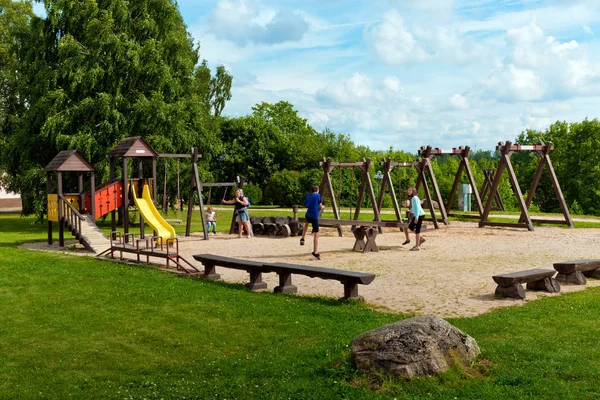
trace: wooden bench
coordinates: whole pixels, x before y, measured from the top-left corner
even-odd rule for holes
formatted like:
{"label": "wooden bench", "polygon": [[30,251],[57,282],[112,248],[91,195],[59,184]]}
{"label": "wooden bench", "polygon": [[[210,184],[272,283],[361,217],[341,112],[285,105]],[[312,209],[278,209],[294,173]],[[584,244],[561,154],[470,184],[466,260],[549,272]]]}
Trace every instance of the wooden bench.
{"label": "wooden bench", "polygon": [[216,266],[248,271],[250,277],[250,282],[245,285],[252,290],[267,289],[267,284],[262,279],[263,263],[249,260],[240,259],[209,254],[197,254],[192,257],[204,265],[204,272],[203,276],[208,279],[220,279],[220,275],[216,273]]}
{"label": "wooden bench", "polygon": [[521,284],[527,282],[527,289],[532,290],[543,290],[552,293],[556,293],[560,292],[560,284],[552,277],[556,271],[548,269],[533,269],[529,270],[516,272],[493,276],[492,278],[498,285],[495,291],[495,295],[505,297],[525,299],[525,292]]}
{"label": "wooden bench", "polygon": [[344,285],[344,295],[342,299],[346,300],[350,299],[365,300],[358,293],[358,284],[369,285],[375,278],[375,274],[324,268],[311,266],[283,263],[264,263],[209,254],[200,254],[192,256],[205,266],[205,271],[204,276],[210,279],[217,279],[221,277],[214,271],[216,266],[245,270],[250,273],[250,283],[245,285],[252,290],[266,289],[267,285],[262,279],[262,273],[276,273],[279,277],[279,285],[274,288],[274,292],[281,293],[297,293],[297,287],[292,284],[292,274],[303,275],[313,278],[316,277],[323,279],[338,280]]}
{"label": "wooden bench", "polygon": [[[355,243],[353,247],[353,251],[368,252],[378,252],[378,248],[376,242],[379,227],[398,228],[403,229],[408,227],[409,224],[397,221],[373,221],[351,220],[323,219],[319,219],[319,226],[326,227],[337,227],[341,225],[349,226],[353,226],[352,232],[353,232],[355,239]],[[303,223],[307,223],[306,218],[299,218],[298,220]],[[426,229],[426,225],[422,225],[422,229]]]}
{"label": "wooden bench", "polygon": [[553,264],[554,268],[558,273],[556,277],[556,280],[562,283],[567,283],[581,285],[585,285],[587,281],[586,277],[591,277],[596,279],[600,279],[600,260],[596,259],[585,259],[583,260],[578,260],[555,263]]}

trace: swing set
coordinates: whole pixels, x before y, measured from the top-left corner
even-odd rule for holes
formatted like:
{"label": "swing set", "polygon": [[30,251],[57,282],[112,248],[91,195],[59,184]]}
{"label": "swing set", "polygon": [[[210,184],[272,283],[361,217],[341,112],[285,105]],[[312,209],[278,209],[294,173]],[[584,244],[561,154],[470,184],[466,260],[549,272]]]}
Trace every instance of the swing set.
{"label": "swing set", "polygon": [[[191,156],[192,162],[192,173],[190,179],[190,183],[188,201],[188,208],[186,226],[186,236],[190,236],[192,215],[194,202],[194,194],[196,193],[198,197],[200,209],[199,209],[201,218],[203,235],[205,240],[209,240],[208,229],[207,231],[204,209],[204,204],[202,192],[207,187],[211,193],[213,187],[236,187],[242,189],[244,185],[244,177],[238,176],[234,182],[203,183],[200,181],[198,167],[197,163],[200,156],[197,148],[194,148]],[[232,214],[232,218],[229,232],[231,235],[234,231],[235,222],[235,209]],[[223,198],[224,199],[228,190],[225,190]]]}
{"label": "swing set", "polygon": [[[371,159],[364,159],[360,162],[333,162],[330,157],[318,163],[323,169],[323,175],[320,187],[320,191],[323,197],[329,196],[334,217],[334,220],[341,220],[340,215],[340,210],[336,201],[333,185],[330,174],[335,167],[339,168],[340,183],[339,184],[339,198],[341,203],[342,181],[342,169],[346,168],[351,169],[351,187],[353,186],[354,176],[354,168],[359,167],[362,171],[361,183],[356,205],[354,209],[354,216],[350,219],[358,221],[365,194],[368,190],[374,214],[374,221],[381,221],[380,214],[372,183],[369,174],[369,170],[373,163]],[[336,225],[339,237],[343,236],[341,225]],[[352,204],[350,204],[350,214],[352,214]],[[382,229],[379,225],[378,230],[382,234]]]}
{"label": "swing set", "polygon": [[[534,231],[533,222],[549,224],[564,224],[574,229],[574,224],[570,214],[556,175],[551,162],[550,155],[554,148],[552,142],[542,143],[531,145],[516,145],[509,141],[505,143],[499,142],[495,149],[501,153],[501,157],[494,178],[490,187],[490,194],[488,198],[478,227],[495,226],[526,228],[530,231]],[[564,218],[564,220],[534,219],[529,214],[529,209],[535,193],[543,171],[546,168],[547,169]],[[495,197],[496,196],[502,175],[505,169],[507,170],[512,187],[518,202],[521,213],[517,223],[507,222],[492,222],[488,221],[489,214]],[[540,157],[537,168],[530,186],[526,199],[524,200],[519,184],[510,159],[511,155],[515,152],[522,152],[526,151],[537,154]]]}

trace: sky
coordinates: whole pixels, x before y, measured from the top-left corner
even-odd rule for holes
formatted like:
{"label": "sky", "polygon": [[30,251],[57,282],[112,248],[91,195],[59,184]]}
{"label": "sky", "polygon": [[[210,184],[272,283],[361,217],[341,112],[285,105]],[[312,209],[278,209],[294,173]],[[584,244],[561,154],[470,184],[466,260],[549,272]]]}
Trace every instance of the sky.
{"label": "sky", "polygon": [[178,0],[179,7],[191,35],[201,46],[201,56],[213,68],[223,64],[233,76],[232,100],[225,106],[224,115],[248,115],[256,103],[287,101],[317,130],[325,129],[349,135],[355,143],[377,150],[399,149],[415,153],[421,145],[448,148],[468,145],[475,149],[492,150],[499,141],[514,140],[525,128],[544,129],[557,120],[573,122],[596,118],[600,85],[600,0],[354,0]]}

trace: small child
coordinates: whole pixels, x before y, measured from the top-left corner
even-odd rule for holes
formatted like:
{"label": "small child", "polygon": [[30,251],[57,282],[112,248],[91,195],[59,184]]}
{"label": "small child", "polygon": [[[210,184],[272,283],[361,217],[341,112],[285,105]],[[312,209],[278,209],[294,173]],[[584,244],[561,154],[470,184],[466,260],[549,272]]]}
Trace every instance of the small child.
{"label": "small child", "polygon": [[211,232],[210,231],[211,225],[213,234],[216,234],[216,213],[214,212],[212,207],[208,207],[205,215],[206,219],[207,231]]}

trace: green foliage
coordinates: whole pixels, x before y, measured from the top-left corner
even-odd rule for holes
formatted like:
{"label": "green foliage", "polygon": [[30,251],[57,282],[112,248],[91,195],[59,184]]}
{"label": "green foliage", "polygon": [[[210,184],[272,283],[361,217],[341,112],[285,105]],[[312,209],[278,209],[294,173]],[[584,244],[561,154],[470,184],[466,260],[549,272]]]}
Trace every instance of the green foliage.
{"label": "green foliage", "polygon": [[[582,122],[570,123],[558,121],[542,132],[530,130],[524,132],[516,139],[520,143],[535,143],[540,140],[545,142],[549,141],[553,143],[555,148],[551,155],[552,162],[562,189],[563,194],[568,204],[577,202],[584,214],[600,215],[600,155],[597,150],[600,145],[600,123],[598,119],[590,120],[586,119]],[[539,204],[542,211],[559,211],[556,195],[547,174],[544,173],[534,200]],[[528,175],[531,171],[531,167],[528,171],[518,172],[520,178],[527,182]]]}
{"label": "green foliage", "polygon": [[292,171],[285,169],[284,170],[275,172],[268,180],[264,194],[264,204],[274,204],[287,207],[297,204],[299,199],[303,198],[305,191],[305,189],[300,186],[300,173],[297,171]]}
{"label": "green foliage", "polygon": [[[200,49],[194,45],[173,0],[143,0],[130,3],[117,0],[102,2],[78,2],[71,0],[45,0],[46,18],[30,16],[26,32],[14,37],[9,50],[18,65],[16,80],[28,82],[27,86],[9,87],[10,95],[21,100],[16,106],[2,98],[2,106],[15,108],[12,124],[2,126],[1,168],[10,174],[9,187],[22,193],[27,204],[33,195],[26,193],[39,190],[43,185],[43,179],[33,186],[24,186],[22,177],[46,165],[60,150],[77,149],[99,168],[101,177],[106,177],[106,154],[120,139],[130,136],[144,136],[158,152],[188,152],[193,145],[199,146],[204,157],[200,167],[205,167],[220,146],[209,110],[219,114],[230,96],[231,78],[223,67],[219,68],[214,79],[206,69],[206,62],[197,67]],[[30,212],[35,206],[25,204],[25,212]]]}
{"label": "green foliage", "polygon": [[583,215],[584,213],[581,207],[577,201],[578,200],[574,200],[569,207],[569,210],[571,214],[578,215]]}
{"label": "green foliage", "polygon": [[256,185],[251,183],[244,186],[244,195],[249,198],[251,204],[259,204],[262,202],[263,194],[262,190]]}

